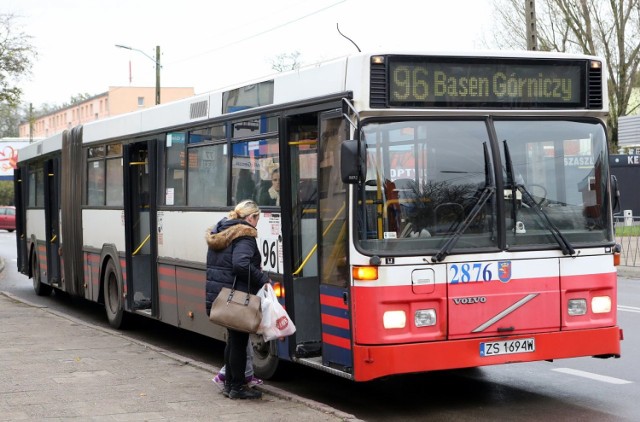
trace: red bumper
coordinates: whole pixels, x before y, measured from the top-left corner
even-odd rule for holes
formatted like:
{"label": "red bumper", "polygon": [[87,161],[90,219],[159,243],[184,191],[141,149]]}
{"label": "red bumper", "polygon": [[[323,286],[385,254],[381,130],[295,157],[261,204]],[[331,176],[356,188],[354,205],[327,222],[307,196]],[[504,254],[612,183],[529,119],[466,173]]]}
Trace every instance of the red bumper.
{"label": "red bumper", "polygon": [[[361,345],[354,345],[354,381],[366,381],[385,376],[397,374],[502,364],[507,363],[536,361],[602,355],[620,356],[620,342],[622,338],[622,332],[618,326],[606,328],[556,332],[539,334],[432,342],[375,346]],[[480,342],[513,340],[520,338],[535,338],[536,351],[532,352],[484,357],[480,356]]]}

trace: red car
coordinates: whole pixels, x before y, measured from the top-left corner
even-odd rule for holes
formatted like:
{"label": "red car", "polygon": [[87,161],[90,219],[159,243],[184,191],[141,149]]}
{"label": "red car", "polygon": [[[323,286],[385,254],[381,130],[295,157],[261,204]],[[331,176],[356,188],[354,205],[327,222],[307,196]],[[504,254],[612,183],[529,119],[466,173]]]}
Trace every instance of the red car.
{"label": "red car", "polygon": [[16,228],[15,211],[15,206],[0,206],[0,229],[4,229],[9,232],[13,232]]}

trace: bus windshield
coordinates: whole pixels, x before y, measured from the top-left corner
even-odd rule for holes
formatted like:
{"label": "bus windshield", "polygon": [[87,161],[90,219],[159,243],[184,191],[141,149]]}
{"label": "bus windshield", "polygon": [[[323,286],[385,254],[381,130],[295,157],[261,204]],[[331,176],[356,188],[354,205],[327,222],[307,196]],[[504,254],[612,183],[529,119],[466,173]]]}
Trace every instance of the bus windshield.
{"label": "bus windshield", "polygon": [[[443,120],[364,122],[363,135],[367,150],[367,178],[358,193],[358,234],[360,248],[371,253],[426,254],[458,253],[470,249],[491,251],[549,248],[572,252],[575,246],[611,243],[611,229],[609,225],[606,141],[605,129],[598,121],[497,119],[493,120]],[[496,133],[496,139],[490,139],[490,133]],[[500,163],[493,162],[496,156],[500,157]]]}

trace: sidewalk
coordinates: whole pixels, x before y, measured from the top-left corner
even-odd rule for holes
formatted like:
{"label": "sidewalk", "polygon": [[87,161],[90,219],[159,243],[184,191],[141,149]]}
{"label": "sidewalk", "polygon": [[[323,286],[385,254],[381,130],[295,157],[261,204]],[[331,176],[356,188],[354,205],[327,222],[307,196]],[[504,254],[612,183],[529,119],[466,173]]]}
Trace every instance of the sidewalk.
{"label": "sidewalk", "polygon": [[126,337],[117,331],[92,325],[47,308],[21,301],[5,292],[0,292],[0,421],[252,421],[356,421],[354,417],[321,404],[292,395],[267,383],[259,388],[264,394],[261,400],[232,400],[224,397],[210,379],[218,368],[167,352],[157,347]]}
{"label": "sidewalk", "polygon": [[617,267],[617,272],[619,277],[632,278],[640,278],[640,267],[628,266],[622,266],[622,265]]}

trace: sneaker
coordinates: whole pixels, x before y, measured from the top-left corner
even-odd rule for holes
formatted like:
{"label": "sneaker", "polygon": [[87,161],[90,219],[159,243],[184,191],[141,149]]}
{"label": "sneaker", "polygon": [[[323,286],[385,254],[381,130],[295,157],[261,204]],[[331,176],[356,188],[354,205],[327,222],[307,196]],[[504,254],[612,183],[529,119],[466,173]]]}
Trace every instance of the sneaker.
{"label": "sneaker", "polygon": [[221,374],[217,374],[212,380],[213,383],[221,389],[224,389],[225,385],[225,376]]}
{"label": "sneaker", "polygon": [[263,384],[263,380],[260,379],[254,376],[249,376],[251,377],[246,377],[245,381],[246,385],[250,388],[261,385]]}
{"label": "sneaker", "polygon": [[242,388],[236,389],[232,388],[229,393],[228,397],[231,399],[259,399],[262,397],[262,393],[259,391],[247,388],[243,386]]}

